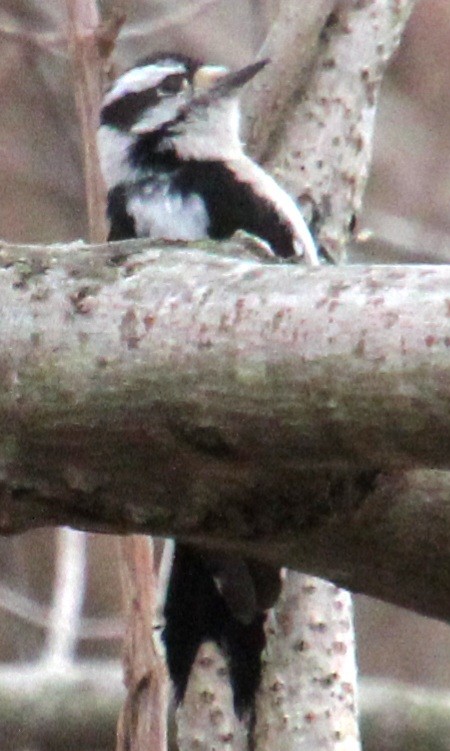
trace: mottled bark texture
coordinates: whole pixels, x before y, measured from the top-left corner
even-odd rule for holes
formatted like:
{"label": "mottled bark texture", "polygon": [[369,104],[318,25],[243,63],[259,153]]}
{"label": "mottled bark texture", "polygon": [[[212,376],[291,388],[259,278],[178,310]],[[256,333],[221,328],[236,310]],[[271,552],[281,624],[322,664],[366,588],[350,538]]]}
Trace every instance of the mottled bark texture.
{"label": "mottled bark texture", "polygon": [[317,0],[313,3],[308,0],[280,0],[277,10],[270,24],[268,34],[258,54],[258,59],[270,58],[270,65],[258,75],[246,89],[246,94],[242,102],[244,117],[244,131],[247,148],[259,161],[263,160],[270,148],[274,139],[282,133],[287,121],[291,117],[293,103],[298,102],[299,90],[305,89],[311,67],[317,56],[321,32],[328,18],[337,5],[336,0]]}
{"label": "mottled bark texture", "polygon": [[[307,272],[303,268],[220,257],[205,250],[146,247],[145,243],[125,243],[107,247],[2,248],[0,255],[0,363],[2,384],[0,406],[2,478],[1,525],[3,533],[51,523],[112,532],[135,531],[177,536],[233,551],[252,553],[268,561],[309,572],[441,618],[449,617],[448,578],[450,569],[449,476],[445,471],[416,471],[422,467],[448,469],[450,453],[449,266],[323,268]],[[221,248],[228,253],[240,251],[231,243]]]}
{"label": "mottled bark texture", "polygon": [[299,576],[293,572],[287,572],[281,600],[269,617],[268,629],[271,636],[266,656],[262,690],[259,697],[256,732],[257,748],[289,751],[304,749],[359,748],[359,734],[356,709],[356,677],[351,599],[348,593],[328,583],[312,577]]}
{"label": "mottled bark texture", "polygon": [[202,643],[192,670],[184,701],[176,713],[177,727],[177,740],[178,748],[184,751],[210,751],[211,747],[217,751],[246,751],[248,747],[248,723],[246,718],[238,719],[233,708],[233,698],[229,678],[228,666],[223,655],[213,642]]}
{"label": "mottled bark texture", "polygon": [[[414,0],[343,0],[328,4],[323,0],[319,3],[283,3],[278,22],[273,26],[262,51],[277,61],[273,72],[268,69],[252,83],[254,93],[248,99],[247,140],[252,151],[291,193],[299,198],[304,207],[311,206],[315,212],[318,239],[330,255],[339,260],[345,257],[345,246],[350,237],[355,215],[359,212],[371,160],[376,107],[383,76],[389,61],[397,47],[405,24],[414,5]],[[317,38],[317,25],[328,16],[327,21]],[[293,50],[292,43],[296,36],[301,45]],[[295,59],[297,67],[286,67]]]}

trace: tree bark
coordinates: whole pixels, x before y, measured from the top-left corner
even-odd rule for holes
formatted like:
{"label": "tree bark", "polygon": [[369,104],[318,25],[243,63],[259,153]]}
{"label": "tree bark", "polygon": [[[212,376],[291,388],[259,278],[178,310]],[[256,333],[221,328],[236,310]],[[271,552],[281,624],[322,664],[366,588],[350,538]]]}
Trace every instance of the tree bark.
{"label": "tree bark", "polygon": [[[310,207],[315,218],[317,240],[335,260],[343,260],[356,218],[360,210],[371,161],[377,103],[383,77],[389,62],[397,47],[415,0],[339,0],[335,2],[318,40],[311,37],[318,19],[327,11],[326,2],[306,3],[303,47],[296,53],[301,74],[293,78],[277,66],[271,86],[267,105],[263,104],[260,126],[253,115],[254,101],[250,97],[248,137],[252,150],[292,195],[297,196],[304,210]],[[284,24],[284,31],[275,26],[268,38],[269,50],[275,45],[274,57],[285,61],[290,52],[289,42],[299,30],[294,21],[301,21],[301,10],[292,5],[289,22]],[[262,82],[258,76],[253,85],[256,89]],[[271,107],[280,102],[286,106]],[[310,10],[313,5],[317,16]],[[312,52],[318,50],[313,60]]]}
{"label": "tree bark", "polygon": [[125,637],[123,659],[127,696],[119,718],[116,751],[163,751],[167,750],[167,717],[169,686],[164,658],[158,645],[155,627],[157,617],[157,578],[154,565],[154,545],[151,539],[138,536],[129,536],[122,539],[122,586],[127,614],[127,629]]}
{"label": "tree bark", "polygon": [[259,697],[256,733],[257,747],[277,751],[295,751],[339,748],[341,744],[348,751],[359,751],[360,744],[356,707],[356,669],[354,655],[354,638],[351,599],[349,594],[327,582],[288,571],[281,598],[269,618],[269,642],[263,676],[263,689]]}
{"label": "tree bark", "polygon": [[[157,443],[173,440],[231,458],[251,454],[247,461],[288,456],[297,468],[385,468],[423,465],[444,468],[450,467],[450,423],[448,419],[450,323],[448,291],[450,266],[320,268],[315,270],[225,258],[203,251],[154,248],[147,244],[130,242],[107,247],[2,248],[0,260],[0,331],[3,390],[0,414],[11,436],[59,430],[63,416],[68,429],[75,422],[93,435],[104,428],[111,430],[109,449],[114,449],[115,435],[124,435],[129,428],[116,420],[124,410],[131,417],[165,428]],[[228,250],[239,250],[230,242]]]}
{"label": "tree bark", "polygon": [[247,88],[242,103],[244,114],[244,132],[247,148],[260,162],[273,147],[273,141],[278,139],[283,132],[287,120],[292,113],[292,102],[298,100],[299,92],[305,89],[308,76],[317,56],[321,33],[327,18],[336,7],[338,0],[317,0],[313,3],[308,0],[279,0],[277,11],[268,25],[269,32],[258,54],[259,59],[270,58],[270,64],[251,83]]}
{"label": "tree bark", "polygon": [[[448,468],[450,452],[449,266],[324,268],[309,272],[290,266],[224,258],[204,250],[149,247],[145,242],[96,247],[8,248],[1,249],[0,298],[2,469],[1,530],[5,532],[52,524],[119,533],[131,531],[178,537],[296,568],[440,618],[449,618],[448,577],[450,561],[449,474],[420,468]],[[222,250],[238,252],[232,242]]]}

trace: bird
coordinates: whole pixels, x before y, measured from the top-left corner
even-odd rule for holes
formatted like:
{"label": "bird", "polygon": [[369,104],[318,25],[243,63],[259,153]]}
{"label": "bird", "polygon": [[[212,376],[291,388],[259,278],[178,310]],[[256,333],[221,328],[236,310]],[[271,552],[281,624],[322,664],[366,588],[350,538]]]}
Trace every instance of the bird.
{"label": "bird", "polygon": [[[140,237],[173,241],[218,240],[229,238],[239,230],[251,234],[267,245],[270,253],[283,259],[299,259],[315,266],[318,262],[316,245],[297,203],[269,174],[246,154],[240,136],[240,94],[242,87],[261,71],[269,61],[261,60],[236,70],[221,65],[207,63],[178,53],[160,52],[143,58],[117,78],[106,92],[101,105],[98,144],[101,169],[107,190],[108,241],[114,241]],[[227,660],[236,715],[242,717],[252,710],[261,678],[261,655],[265,645],[264,625],[268,611],[275,603],[280,591],[280,572],[271,566],[233,555],[207,552],[186,544],[176,543],[165,602],[163,640],[176,703],[183,701],[193,664],[200,645],[207,641],[215,641]]]}

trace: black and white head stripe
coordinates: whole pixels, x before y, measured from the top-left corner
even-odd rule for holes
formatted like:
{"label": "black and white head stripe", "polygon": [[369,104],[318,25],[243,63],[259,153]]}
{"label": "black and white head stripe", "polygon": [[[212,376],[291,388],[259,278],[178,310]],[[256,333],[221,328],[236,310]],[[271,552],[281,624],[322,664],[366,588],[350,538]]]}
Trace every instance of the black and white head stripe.
{"label": "black and white head stripe", "polygon": [[103,101],[103,106],[106,107],[116,100],[134,94],[138,94],[143,92],[148,89],[157,88],[164,80],[167,76],[178,76],[185,77],[186,72],[183,66],[174,62],[173,64],[161,64],[157,66],[153,64],[131,69],[118,78],[114,83],[112,87],[106,94]]}
{"label": "black and white head stripe", "polygon": [[186,91],[189,86],[185,67],[181,64],[174,61],[167,61],[167,63],[151,64],[131,69],[118,78],[104,97],[101,113],[101,125],[108,125],[123,131],[131,130],[133,126],[149,108],[155,107],[166,99],[170,97],[170,110],[165,117],[169,120],[176,115],[178,107],[186,102]]}
{"label": "black and white head stripe", "polygon": [[178,65],[182,66],[189,80],[191,80],[196,71],[204,64],[200,59],[194,58],[180,53],[166,52],[159,52],[154,54],[148,55],[138,60],[135,64],[135,68],[153,65],[153,66]]}
{"label": "black and white head stripe", "polygon": [[[260,61],[237,71],[229,72],[228,68],[218,65],[203,65],[197,61],[181,55],[158,55],[146,58],[118,78],[104,97],[101,114],[101,124],[112,126],[121,131],[148,132],[156,128],[160,122],[169,123],[171,119],[179,117],[183,109],[187,116],[189,109],[210,105],[211,100],[230,95],[235,96],[235,91],[254,76],[268,61]],[[160,109],[157,117],[145,117],[151,107]],[[172,101],[163,103],[170,97]]]}

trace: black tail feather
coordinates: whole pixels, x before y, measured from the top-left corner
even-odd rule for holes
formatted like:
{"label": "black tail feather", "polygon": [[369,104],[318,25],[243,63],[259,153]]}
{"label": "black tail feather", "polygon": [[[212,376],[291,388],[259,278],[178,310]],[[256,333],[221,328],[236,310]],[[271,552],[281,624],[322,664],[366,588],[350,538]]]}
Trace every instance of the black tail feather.
{"label": "black tail feather", "polygon": [[166,624],[163,633],[163,639],[166,646],[168,667],[174,685],[175,697],[178,703],[183,700],[192,666],[201,643],[213,640],[222,650],[228,663],[236,713],[239,717],[252,708],[261,677],[261,653],[265,645],[264,625],[265,613],[256,613],[250,623],[244,623],[235,617],[217,587],[208,564],[208,555],[184,545],[176,544],[172,571],[168,589],[165,610]]}

